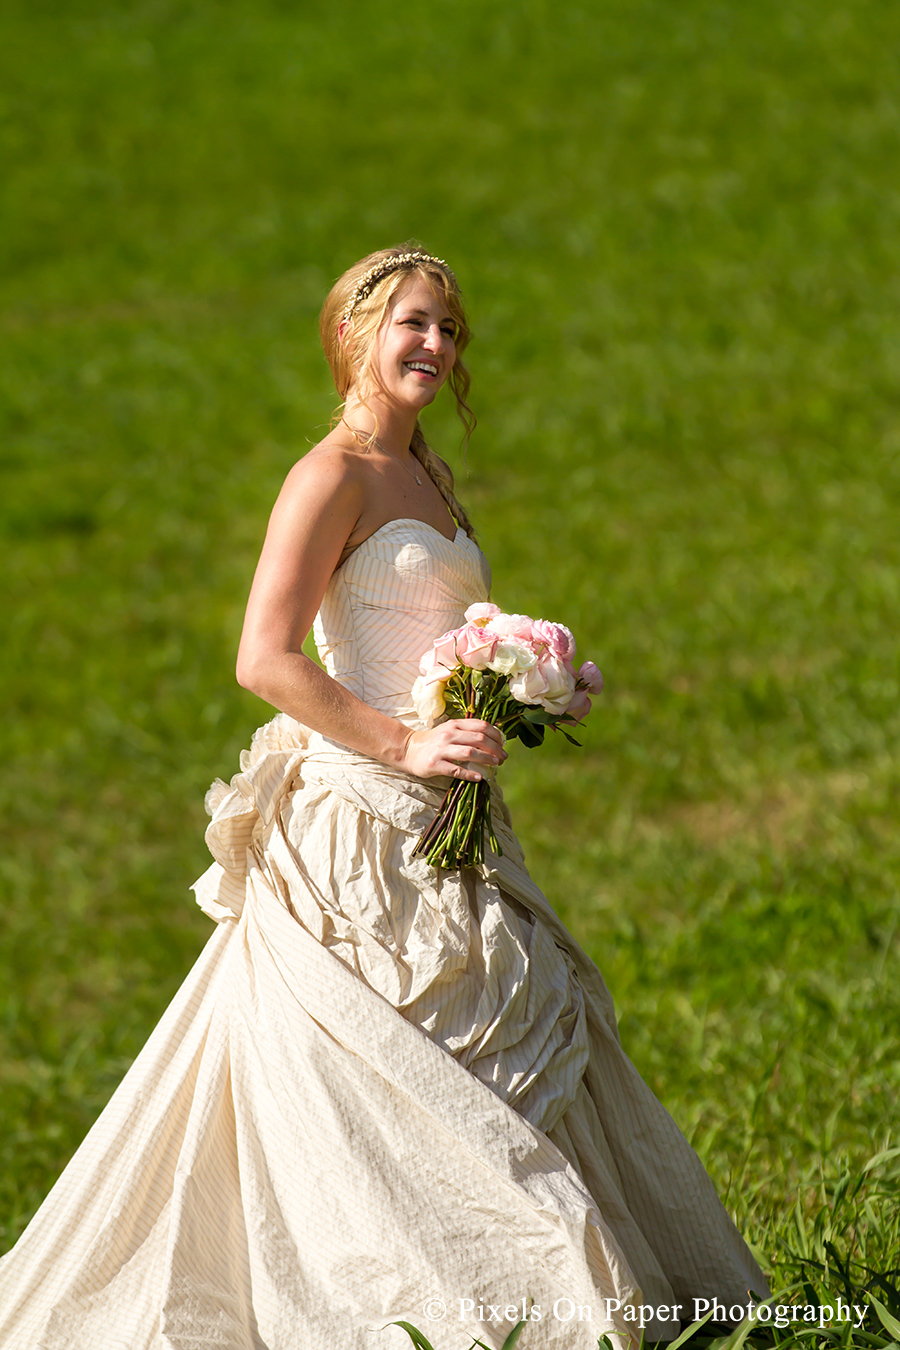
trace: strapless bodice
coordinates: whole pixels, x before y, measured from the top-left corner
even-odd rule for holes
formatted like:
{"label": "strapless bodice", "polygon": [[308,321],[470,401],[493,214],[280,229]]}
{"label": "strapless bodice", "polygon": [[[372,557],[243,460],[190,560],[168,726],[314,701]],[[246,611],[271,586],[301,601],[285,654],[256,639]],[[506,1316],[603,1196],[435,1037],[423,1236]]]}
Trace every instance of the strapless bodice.
{"label": "strapless bodice", "polygon": [[462,624],[467,606],[488,599],[491,577],[488,562],[476,544],[460,528],[452,541],[424,521],[404,518],[387,522],[361,544],[331,578],[313,628],[318,653],[329,674],[366,703],[411,725],[418,722],[410,694],[422,657],[437,636]]}

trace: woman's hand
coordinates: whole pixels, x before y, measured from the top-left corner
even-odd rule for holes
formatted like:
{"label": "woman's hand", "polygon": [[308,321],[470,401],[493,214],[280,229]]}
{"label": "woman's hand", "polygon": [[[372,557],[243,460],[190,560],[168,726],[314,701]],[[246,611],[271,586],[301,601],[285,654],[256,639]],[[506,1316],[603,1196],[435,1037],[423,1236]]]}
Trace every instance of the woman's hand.
{"label": "woman's hand", "polygon": [[452,719],[432,728],[413,731],[408,738],[399,767],[417,777],[450,776],[462,780],[477,781],[483,777],[477,766],[482,765],[497,766],[507,758],[500,731],[489,723],[475,719]]}

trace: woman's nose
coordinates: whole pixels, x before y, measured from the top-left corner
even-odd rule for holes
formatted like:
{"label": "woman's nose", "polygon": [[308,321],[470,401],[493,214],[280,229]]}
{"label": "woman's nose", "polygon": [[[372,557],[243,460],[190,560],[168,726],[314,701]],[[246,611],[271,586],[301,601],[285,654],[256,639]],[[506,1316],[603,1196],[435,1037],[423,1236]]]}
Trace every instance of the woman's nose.
{"label": "woman's nose", "polygon": [[423,337],[423,344],[431,351],[436,353],[441,351],[445,340],[445,336],[439,325],[435,324],[428,327]]}

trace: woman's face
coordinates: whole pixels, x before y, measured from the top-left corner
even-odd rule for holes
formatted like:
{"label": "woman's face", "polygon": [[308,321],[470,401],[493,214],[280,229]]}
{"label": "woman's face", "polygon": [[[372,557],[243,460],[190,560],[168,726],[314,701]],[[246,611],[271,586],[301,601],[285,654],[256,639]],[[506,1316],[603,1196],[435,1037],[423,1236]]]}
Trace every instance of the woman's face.
{"label": "woman's face", "polygon": [[431,403],[453,368],[456,358],[456,325],[443,300],[420,273],[414,273],[392,296],[387,313],[374,342],[371,363],[379,392],[395,405],[417,410]]}

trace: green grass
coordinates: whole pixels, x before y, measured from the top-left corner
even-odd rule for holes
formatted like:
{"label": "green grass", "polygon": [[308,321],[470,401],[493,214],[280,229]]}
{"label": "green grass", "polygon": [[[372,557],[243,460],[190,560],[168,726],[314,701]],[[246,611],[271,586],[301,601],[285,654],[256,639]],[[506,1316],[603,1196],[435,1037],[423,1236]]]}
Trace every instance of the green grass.
{"label": "green grass", "polygon": [[1,276],[0,287],[0,519],[8,564],[2,667],[5,742],[0,1100],[0,1243],[13,1241],[133,1057],[210,931],[186,887],[205,867],[203,793],[215,774],[228,775],[266,708],[234,685],[233,660],[245,597],[268,510],[288,466],[322,434],[335,401],[315,338],[315,314],[332,277],[370,248],[416,236],[455,265],[471,303],[473,399],[480,423],[463,467],[449,405],[429,419],[435,445],[452,460],[495,571],[495,600],[569,623],[608,681],[580,752],[564,745],[513,754],[502,778],[533,874],[608,977],[630,1055],[687,1133],[779,1288],[800,1277],[798,1225],[838,1224],[834,1247],[885,1273],[898,1266],[896,1172],[885,1166],[832,1212],[836,1187],[898,1138],[898,786],[900,567],[900,229],[898,69],[900,10],[888,0],[637,1],[551,7],[542,0],[402,9],[374,0],[325,9],[270,0],[75,0],[67,6],[9,0],[0,23]]}

